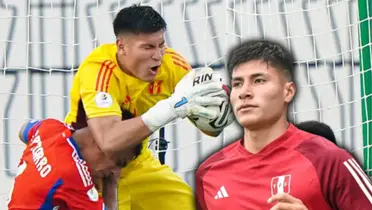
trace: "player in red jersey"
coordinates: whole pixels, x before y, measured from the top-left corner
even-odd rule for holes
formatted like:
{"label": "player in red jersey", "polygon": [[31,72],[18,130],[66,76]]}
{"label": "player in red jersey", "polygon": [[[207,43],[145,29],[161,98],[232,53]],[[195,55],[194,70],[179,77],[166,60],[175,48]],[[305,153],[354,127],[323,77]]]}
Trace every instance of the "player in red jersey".
{"label": "player in red jersey", "polygon": [[284,210],[294,209],[299,210],[328,210],[332,209],[345,210],[363,210],[372,209],[372,186],[370,181],[359,165],[349,153],[322,137],[302,131],[287,121],[288,106],[297,91],[293,80],[293,56],[284,48],[275,42],[264,40],[251,40],[233,48],[229,55],[227,68],[231,73],[231,83],[232,87],[230,99],[237,120],[244,127],[244,137],[211,156],[205,162],[201,164],[196,174],[196,193],[199,209],[232,209],[236,210],[245,209],[255,210],[259,209]]}
{"label": "player in red jersey", "polygon": [[[72,209],[76,210],[83,209],[97,210],[106,209],[116,209],[115,191],[116,187],[116,179],[113,178],[113,173],[120,174],[120,168],[139,154],[142,146],[138,145],[135,149],[131,149],[120,157],[121,163],[115,163],[105,157],[94,141],[88,127],[75,131],[70,127],[55,119],[46,119],[41,121],[29,121],[20,129],[20,139],[27,145],[21,158],[11,197],[8,206],[9,210],[42,209]],[[102,198],[98,193],[93,180],[94,178],[99,179],[103,178],[103,195],[105,199],[105,203],[110,205],[105,206]],[[123,111],[123,119],[129,119],[131,116],[130,112]]]}

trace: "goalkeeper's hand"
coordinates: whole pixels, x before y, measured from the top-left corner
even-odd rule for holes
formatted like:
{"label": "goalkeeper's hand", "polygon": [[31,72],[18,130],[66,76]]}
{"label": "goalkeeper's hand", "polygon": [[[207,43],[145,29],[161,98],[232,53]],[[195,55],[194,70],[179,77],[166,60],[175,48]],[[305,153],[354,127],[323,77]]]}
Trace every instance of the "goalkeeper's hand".
{"label": "goalkeeper's hand", "polygon": [[[219,92],[224,94],[223,84],[219,78],[213,76],[213,69],[205,67],[207,68],[193,69],[175,86],[175,92],[167,99],[159,101],[155,106],[151,108],[141,116],[144,122],[149,128],[150,130],[154,131],[165,125],[173,120],[177,118],[184,118],[191,115],[198,116],[210,119],[214,119],[218,116],[218,112],[215,110],[210,110],[202,106],[215,106],[220,105],[223,100],[227,100],[222,97],[208,96],[208,94]],[[199,83],[196,86],[195,83]]]}

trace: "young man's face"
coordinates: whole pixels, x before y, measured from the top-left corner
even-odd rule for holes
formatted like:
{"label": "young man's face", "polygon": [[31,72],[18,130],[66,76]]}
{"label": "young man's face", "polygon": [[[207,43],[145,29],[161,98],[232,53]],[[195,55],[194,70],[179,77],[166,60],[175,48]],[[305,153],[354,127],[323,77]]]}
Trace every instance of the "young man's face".
{"label": "young man's face", "polygon": [[283,75],[282,73],[261,60],[253,60],[236,66],[232,73],[232,79],[231,84],[232,88],[230,96],[230,100],[234,110],[234,113],[239,123],[244,127],[250,129],[256,129],[271,125],[278,121],[281,117],[286,116],[287,104],[292,100],[295,93],[295,87],[293,82],[289,82]]}
{"label": "young man's face", "polygon": [[153,33],[146,34],[142,33],[137,35],[134,34],[124,35],[117,40],[118,53],[117,54],[118,60],[125,66],[124,70],[128,72],[133,76],[141,80],[149,82],[154,80],[158,72],[159,66],[161,65],[161,61],[165,52],[165,46],[164,31],[160,29],[160,31]]}

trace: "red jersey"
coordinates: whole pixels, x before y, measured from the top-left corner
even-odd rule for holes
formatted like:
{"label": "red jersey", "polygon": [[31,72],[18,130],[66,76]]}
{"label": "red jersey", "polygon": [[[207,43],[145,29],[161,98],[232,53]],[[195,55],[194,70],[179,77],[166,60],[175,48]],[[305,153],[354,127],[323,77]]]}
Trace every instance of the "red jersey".
{"label": "red jersey", "polygon": [[285,133],[256,154],[249,153],[242,145],[243,140],[237,141],[211,156],[200,166],[196,174],[196,193],[199,209],[208,209],[215,210],[222,209],[247,210],[270,209],[275,204],[268,204],[267,200],[273,195],[281,192],[287,193],[301,200],[309,210],[329,210],[333,209],[344,210],[372,210],[372,187],[371,182],[359,165],[349,153],[323,138],[300,130],[291,125]]}
{"label": "red jersey", "polygon": [[72,130],[61,122],[54,119],[45,119],[47,120],[29,122],[24,131],[23,138],[27,144],[20,161],[11,196],[7,207],[12,210],[33,209],[57,209],[61,210],[70,209],[78,210],[87,209],[93,210],[104,209],[103,201],[94,186],[89,168],[84,161],[72,136]]}

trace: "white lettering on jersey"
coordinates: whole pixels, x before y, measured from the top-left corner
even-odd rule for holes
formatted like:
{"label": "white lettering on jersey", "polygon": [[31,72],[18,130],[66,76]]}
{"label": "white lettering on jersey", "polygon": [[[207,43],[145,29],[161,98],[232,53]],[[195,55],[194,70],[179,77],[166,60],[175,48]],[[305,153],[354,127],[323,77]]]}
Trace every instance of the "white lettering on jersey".
{"label": "white lettering on jersey", "polygon": [[31,150],[34,163],[41,177],[44,178],[51,172],[52,168],[50,164],[48,164],[48,161],[44,154],[44,151],[42,145],[42,140],[39,134],[39,130],[37,130],[31,141],[30,146],[30,150]]}

